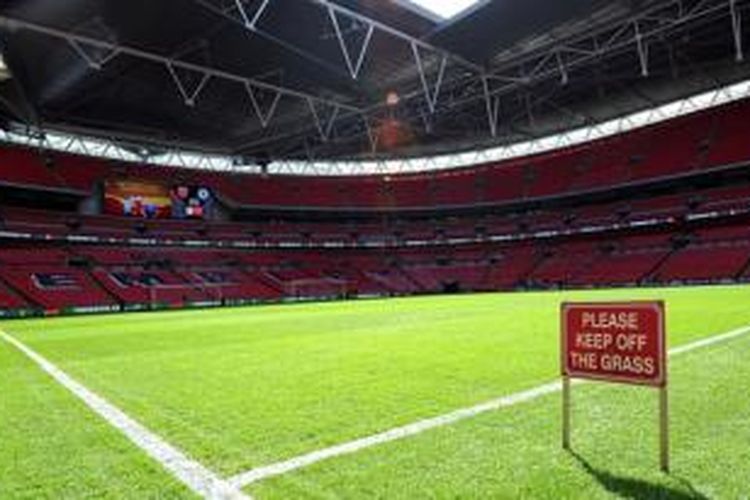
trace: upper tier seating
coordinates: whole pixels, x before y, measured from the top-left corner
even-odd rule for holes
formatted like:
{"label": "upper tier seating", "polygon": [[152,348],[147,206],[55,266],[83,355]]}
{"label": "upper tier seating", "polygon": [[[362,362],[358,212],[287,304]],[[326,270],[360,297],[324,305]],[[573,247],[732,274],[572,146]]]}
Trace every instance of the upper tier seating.
{"label": "upper tier seating", "polygon": [[63,189],[67,187],[64,180],[54,168],[48,164],[44,157],[31,150],[20,148],[0,148],[0,180],[2,184],[19,187],[55,189]]}
{"label": "upper tier seating", "polygon": [[349,177],[272,176],[219,173],[148,165],[122,164],[70,155],[49,153],[49,161],[32,150],[20,148],[0,149],[0,184],[84,192],[91,192],[98,181],[122,178],[152,180],[168,184],[181,183],[210,186],[219,198],[233,205],[270,207],[287,206],[331,209],[336,208],[395,209],[471,206],[483,203],[504,203],[522,199],[555,196],[684,174],[727,165],[747,162],[750,158],[750,144],[747,140],[750,101],[741,101],[589,143],[528,157],[452,170],[405,175]]}

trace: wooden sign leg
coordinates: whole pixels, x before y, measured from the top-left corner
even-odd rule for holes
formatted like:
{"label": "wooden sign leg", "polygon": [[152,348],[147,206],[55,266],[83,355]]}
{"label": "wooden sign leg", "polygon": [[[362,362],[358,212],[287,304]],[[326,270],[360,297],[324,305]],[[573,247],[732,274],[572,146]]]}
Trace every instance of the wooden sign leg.
{"label": "wooden sign leg", "polygon": [[563,376],[562,383],[563,384],[562,391],[562,445],[565,450],[570,450],[570,429],[571,411],[570,407],[571,403],[570,385],[570,378],[567,376]]}
{"label": "wooden sign leg", "polygon": [[670,472],[669,453],[669,418],[668,395],[668,390],[666,385],[660,389],[660,412],[660,466],[662,471],[666,473]]}

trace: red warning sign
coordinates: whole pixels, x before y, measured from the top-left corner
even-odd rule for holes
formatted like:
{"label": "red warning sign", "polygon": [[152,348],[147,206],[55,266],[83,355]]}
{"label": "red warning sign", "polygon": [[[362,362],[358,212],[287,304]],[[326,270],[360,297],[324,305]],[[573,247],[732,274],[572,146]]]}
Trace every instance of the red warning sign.
{"label": "red warning sign", "polygon": [[562,333],[561,342],[562,370],[564,376],[584,378],[663,387],[666,383],[665,328],[664,302],[630,302],[626,303],[563,303],[562,308]]}

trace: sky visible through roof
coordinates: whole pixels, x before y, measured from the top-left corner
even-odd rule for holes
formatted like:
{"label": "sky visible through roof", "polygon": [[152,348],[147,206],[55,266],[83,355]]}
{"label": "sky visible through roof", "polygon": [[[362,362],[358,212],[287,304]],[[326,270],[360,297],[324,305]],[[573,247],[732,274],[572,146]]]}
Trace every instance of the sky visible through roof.
{"label": "sky visible through roof", "polygon": [[483,0],[406,0],[405,3],[411,3],[443,20],[447,20],[452,18],[481,2]]}

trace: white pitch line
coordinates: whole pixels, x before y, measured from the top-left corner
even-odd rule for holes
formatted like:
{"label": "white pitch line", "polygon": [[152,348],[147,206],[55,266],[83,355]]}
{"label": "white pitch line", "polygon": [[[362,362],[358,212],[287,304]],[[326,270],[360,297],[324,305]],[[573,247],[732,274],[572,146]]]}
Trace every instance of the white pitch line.
{"label": "white pitch line", "polygon": [[405,438],[431,429],[448,425],[480,414],[516,404],[558,391],[560,383],[556,381],[525,391],[494,400],[475,406],[454,411],[450,413],[419,421],[380,433],[305,454],[285,461],[256,468],[229,478],[228,483],[236,487],[242,487],[269,477],[280,475],[330,458],[354,452],[377,445]]}
{"label": "white pitch line", "polygon": [[[228,479],[228,483],[237,489],[271,477],[280,475],[335,457],[356,452],[371,447],[415,435],[436,428],[441,427],[474,417],[481,414],[524,403],[561,390],[561,381],[554,381],[534,388],[498,398],[481,404],[461,409],[442,415],[422,420],[379,433],[308,453],[283,461],[242,472]],[[683,345],[669,350],[670,357],[733,339],[749,333],[750,325]],[[574,380],[573,383],[581,383],[581,380]]]}
{"label": "white pitch line", "polygon": [[731,340],[744,335],[750,332],[750,326],[745,326],[720,334],[708,337],[680,346],[675,347],[669,350],[669,355],[673,356],[681,354],[719,343]]}
{"label": "white pitch line", "polygon": [[0,330],[0,337],[23,353],[60,384],[80,399],[91,409],[126,436],[132,442],[158,462],[174,476],[196,493],[206,499],[215,500],[252,500],[250,497],[197,462],[127,415],[121,410],[105,399],[87,388],[68,375],[52,363],[15,338]]}

